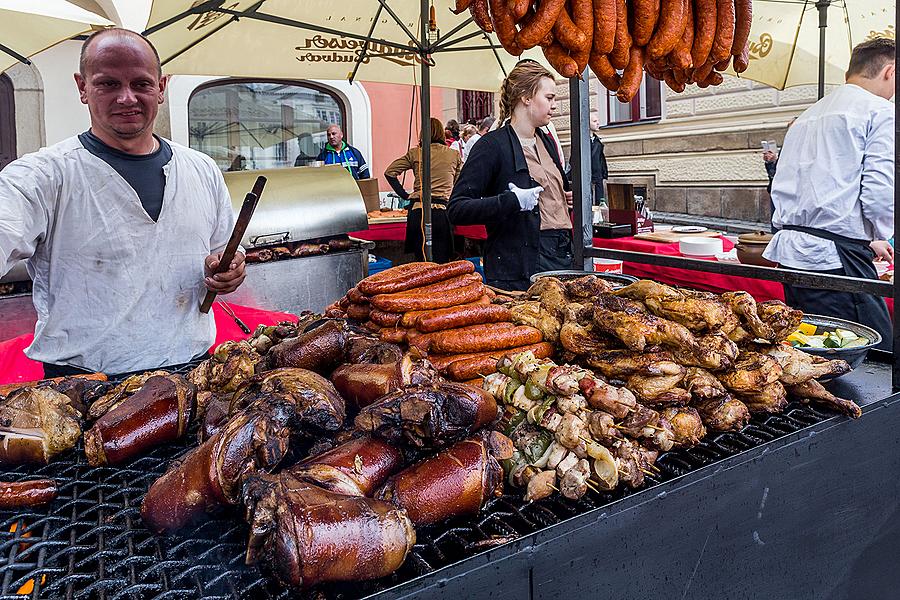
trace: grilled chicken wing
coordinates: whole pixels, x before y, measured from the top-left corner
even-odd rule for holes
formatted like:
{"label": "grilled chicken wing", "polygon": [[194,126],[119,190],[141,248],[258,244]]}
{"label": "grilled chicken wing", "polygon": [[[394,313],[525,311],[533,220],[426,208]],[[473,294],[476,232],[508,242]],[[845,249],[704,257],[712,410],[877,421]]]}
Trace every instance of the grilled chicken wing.
{"label": "grilled chicken wing", "polygon": [[674,349],[673,353],[677,361],[686,366],[702,367],[714,371],[720,371],[730,368],[738,357],[739,351],[738,346],[722,332],[697,336],[697,349],[693,351]]}
{"label": "grilled chicken wing", "polygon": [[757,352],[743,352],[735,363],[732,370],[716,374],[725,387],[734,392],[743,393],[752,393],[760,391],[763,387],[777,382],[782,376],[783,370],[774,358]]}
{"label": "grilled chicken wing", "polygon": [[732,311],[740,317],[745,329],[747,329],[754,337],[772,341],[775,336],[773,329],[761,320],[757,310],[757,304],[755,300],[748,292],[742,291],[736,291],[734,292],[727,292],[721,295],[722,300],[730,306]]}
{"label": "grilled chicken wing", "polygon": [[545,341],[554,343],[559,340],[561,323],[558,317],[552,312],[545,308],[541,302],[533,301],[519,303],[510,307],[511,320],[518,325],[529,325],[540,330]]}
{"label": "grilled chicken wing", "polygon": [[627,350],[613,350],[589,355],[585,360],[586,364],[595,369],[608,378],[623,380],[634,374],[657,375],[675,375],[684,373],[684,367],[675,362],[671,352],[650,352],[644,353]]}
{"label": "grilled chicken wing", "polygon": [[569,301],[566,295],[566,288],[564,283],[558,279],[553,277],[541,277],[535,283],[531,285],[526,293],[526,297],[539,297],[541,306],[553,316],[558,319],[562,317],[565,306]]}
{"label": "grilled chicken wing", "polygon": [[773,342],[779,342],[784,340],[799,327],[803,317],[802,311],[790,307],[778,300],[770,300],[760,303],[757,307],[757,312],[760,318],[773,332],[773,337],[768,339]]}
{"label": "grilled chicken wing", "polygon": [[829,360],[819,356],[815,356],[791,346],[782,344],[777,344],[765,350],[765,353],[775,359],[784,370],[780,380],[786,385],[798,385],[814,379],[844,375],[850,371],[850,365],[845,360]]}
{"label": "grilled chicken wing", "polygon": [[701,417],[705,426],[713,431],[738,431],[747,425],[751,417],[748,407],[743,403],[727,394],[719,398],[697,401],[694,405]]}
{"label": "grilled chicken wing", "polygon": [[576,321],[566,321],[559,331],[559,343],[567,350],[577,355],[596,353],[619,346],[617,341],[600,332],[592,325],[583,326]]}
{"label": "grilled chicken wing", "polygon": [[790,394],[799,398],[805,401],[811,401],[846,415],[852,418],[859,418],[862,414],[860,407],[855,403],[849,400],[837,397],[830,393],[822,384],[815,380],[809,380],[802,383],[788,386],[787,390]]}
{"label": "grilled chicken wing", "polygon": [[648,313],[642,305],[636,301],[608,294],[601,294],[594,303],[594,324],[599,330],[614,336],[621,340],[630,350],[643,351],[647,346],[661,344],[669,347],[696,350],[697,343],[690,331],[684,326]]}
{"label": "grilled chicken wing", "polygon": [[725,388],[715,375],[704,369],[696,367],[690,367],[686,371],[682,384],[692,395],[695,399],[702,400],[716,399],[724,397],[727,393]]}
{"label": "grilled chicken wing", "polygon": [[785,388],[778,380],[764,385],[754,390],[749,390],[736,394],[737,398],[743,402],[751,412],[762,412],[773,413],[782,411],[788,403]]}
{"label": "grilled chicken wing", "polygon": [[590,300],[602,293],[610,292],[614,289],[608,282],[595,275],[589,275],[568,281],[564,285],[567,296],[573,300]]}
{"label": "grilled chicken wing", "polygon": [[683,405],[689,402],[691,398],[690,392],[678,386],[683,379],[683,373],[674,375],[650,376],[637,374],[632,376],[628,379],[627,386],[637,397],[642,403],[653,406]]}
{"label": "grilled chicken wing", "polygon": [[697,410],[691,407],[667,407],[660,412],[660,418],[668,421],[672,426],[676,446],[687,447],[691,447],[698,444],[707,433],[702,421],[701,417]]}
{"label": "grilled chicken wing", "polygon": [[646,280],[640,280],[613,293],[636,300],[643,301],[650,312],[659,317],[671,320],[684,326],[693,332],[698,333],[717,330],[729,321],[731,310],[714,294],[700,292],[688,293],[669,286]]}

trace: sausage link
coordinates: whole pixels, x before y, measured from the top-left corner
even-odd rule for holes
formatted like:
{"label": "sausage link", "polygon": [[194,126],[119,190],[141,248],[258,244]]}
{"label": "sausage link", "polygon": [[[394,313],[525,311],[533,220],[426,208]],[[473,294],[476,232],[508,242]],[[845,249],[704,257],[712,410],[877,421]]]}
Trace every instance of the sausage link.
{"label": "sausage link", "polygon": [[570,0],[570,4],[575,26],[584,33],[586,39],[582,46],[573,48],[571,56],[578,66],[579,78],[588,66],[590,54],[592,50],[593,32],[593,12],[591,2],[575,0]]}
{"label": "sausage link", "polygon": [[579,76],[578,66],[574,59],[570,56],[568,51],[559,42],[555,42],[547,47],[542,47],[542,51],[549,64],[564,78],[574,78]]}
{"label": "sausage link", "polygon": [[691,52],[694,36],[694,24],[692,0],[683,0],[685,12],[685,23],[686,23],[682,37],[676,45],[669,57],[673,68],[678,69],[688,69],[693,65]]}
{"label": "sausage link", "polygon": [[431,341],[431,351],[447,354],[481,352],[493,350],[501,350],[541,342],[542,338],[541,332],[536,328],[526,325],[500,329],[497,324],[483,324],[435,333]]}
{"label": "sausage link", "polygon": [[[430,310],[418,310],[405,312],[402,317],[399,323],[400,326],[408,328],[414,328],[419,317],[433,312],[434,308]],[[477,300],[471,303],[458,306],[459,308],[478,305],[491,304],[490,294],[493,292],[486,288],[485,294]]]}
{"label": "sausage link", "polygon": [[744,48],[740,54],[734,56],[733,63],[733,68],[736,73],[742,73],[746,71],[749,66],[749,40],[745,43]]}
{"label": "sausage link", "polygon": [[660,0],[632,0],[631,4],[632,18],[632,35],[635,45],[640,46],[646,46],[652,38],[657,22],[660,17]]}
{"label": "sausage link", "polygon": [[531,7],[531,0],[509,0],[508,5],[508,9],[513,19],[517,22],[525,16]]}
{"label": "sausage link", "polygon": [[517,42],[516,22],[507,5],[506,0],[489,0],[492,22],[494,31],[503,48],[510,54],[514,56],[518,56],[522,54],[522,49]]}
{"label": "sausage link", "polygon": [[0,482],[0,509],[5,510],[16,509],[36,506],[48,503],[56,497],[58,492],[55,481],[48,479],[35,480],[16,482]]}
{"label": "sausage link", "polygon": [[470,355],[450,363],[446,369],[447,376],[456,381],[465,381],[481,375],[487,375],[496,371],[497,362],[503,355],[518,354],[522,352],[531,351],[537,359],[549,358],[553,352],[553,345],[548,342],[541,342],[536,344],[522,346],[500,352],[495,351]]}
{"label": "sausage link", "polygon": [[382,342],[388,343],[399,344],[406,343],[408,338],[408,333],[406,329],[400,328],[383,328],[379,333],[379,337]]}
{"label": "sausage link", "polygon": [[710,75],[713,70],[714,64],[708,60],[706,63],[704,63],[698,67],[695,67],[692,77],[695,82],[699,85],[700,83],[705,81]]}
{"label": "sausage link", "polygon": [[610,91],[615,92],[619,89],[621,82],[621,77],[611,65],[606,55],[595,55],[593,52],[590,57],[590,65],[591,69],[598,78],[602,85]]}
{"label": "sausage link", "polygon": [[347,316],[351,319],[360,321],[364,321],[368,319],[371,309],[371,305],[364,305],[352,303],[347,307],[346,312]]}
{"label": "sausage link", "polygon": [[493,27],[488,8],[488,0],[472,0],[472,2],[469,6],[470,13],[477,26],[486,33],[493,33]]}
{"label": "sausage link", "polygon": [[617,0],[593,0],[592,6],[594,19],[592,45],[592,52],[598,56],[602,56],[611,52],[614,46],[616,36],[617,16]]}
{"label": "sausage link", "polygon": [[369,296],[380,294],[395,293],[428,285],[465,274],[474,273],[474,266],[470,261],[461,260],[441,265],[426,262],[410,263],[389,269],[370,276],[360,281],[357,287],[360,292]]}
{"label": "sausage link", "polygon": [[511,321],[511,314],[508,308],[500,305],[484,304],[482,305],[466,305],[437,310],[424,314],[417,319],[415,327],[418,331],[425,333],[457,328],[470,325],[507,321]]}
{"label": "sausage link", "polygon": [[451,9],[454,14],[459,14],[468,9],[471,4],[472,0],[456,0],[456,4],[455,9]]}
{"label": "sausage link", "polygon": [[552,29],[567,0],[542,0],[538,7],[536,17],[518,32],[515,39],[517,45],[524,49],[532,48],[538,45]]}
{"label": "sausage link", "polygon": [[399,313],[386,312],[379,309],[372,309],[367,317],[373,322],[382,327],[394,327],[398,325],[403,315]]}
{"label": "sausage link", "polygon": [[[585,46],[590,44],[590,40],[575,22],[572,15],[569,14],[567,7],[563,7],[552,29],[555,38],[563,46],[567,49],[573,51],[581,51]],[[582,2],[581,4],[590,7],[589,4]]]}
{"label": "sausage link", "polygon": [[685,89],[684,83],[679,83],[676,78],[675,74],[672,70],[668,70],[663,73],[663,78],[665,82],[671,89],[677,93],[682,93]]}
{"label": "sausage link", "polygon": [[710,62],[717,63],[724,60],[731,55],[731,50],[735,35],[735,9],[734,0],[717,0],[717,10],[716,33],[715,40],[710,55]]}
{"label": "sausage link", "polygon": [[747,46],[752,24],[752,0],[735,0],[734,4],[735,16],[735,28],[734,37],[731,49],[731,54],[735,56],[741,56]]}
{"label": "sausage link", "polygon": [[352,287],[347,293],[347,297],[351,303],[359,304],[363,305],[369,303],[369,297],[360,292],[357,287]]}
{"label": "sausage link", "polygon": [[629,60],[632,41],[628,26],[628,21],[627,8],[624,0],[616,0],[616,31],[614,45],[612,50],[609,54],[609,61],[615,69],[623,69],[627,67]]}
{"label": "sausage link", "polygon": [[694,68],[700,68],[708,59],[715,39],[717,18],[716,0],[694,0],[694,11],[695,31],[693,44],[691,52]]}
{"label": "sausage link", "polygon": [[[484,286],[479,282],[467,282],[463,285],[458,285],[452,288],[438,291],[424,291],[422,293],[396,296],[387,295],[373,297],[373,306],[389,312],[404,312],[414,310],[421,310],[443,308],[474,302],[483,294]],[[421,288],[425,290],[429,288]]]}
{"label": "sausage link", "polygon": [[640,88],[643,73],[644,55],[644,49],[640,47],[635,46],[631,48],[629,64],[623,72],[621,84],[617,93],[617,97],[620,102],[627,103],[631,101]]}
{"label": "sausage link", "polygon": [[682,38],[686,24],[685,5],[684,0],[662,0],[660,10],[660,16],[657,27],[651,39],[647,45],[647,53],[650,59],[659,59],[665,57],[672,51]]}

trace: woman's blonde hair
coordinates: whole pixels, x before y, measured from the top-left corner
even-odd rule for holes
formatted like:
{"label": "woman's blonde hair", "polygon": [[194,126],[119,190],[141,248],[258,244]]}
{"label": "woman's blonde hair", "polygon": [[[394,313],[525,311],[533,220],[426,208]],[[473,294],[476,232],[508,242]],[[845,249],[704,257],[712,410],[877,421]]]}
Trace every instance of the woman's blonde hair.
{"label": "woman's blonde hair", "polygon": [[477,128],[473,125],[467,124],[462,127],[461,132],[461,137],[466,140],[476,133],[477,133]]}
{"label": "woman's blonde hair", "polygon": [[531,60],[524,60],[515,66],[503,82],[500,91],[499,123],[502,123],[511,116],[516,104],[524,98],[531,98],[536,94],[541,80],[545,77],[555,81],[553,75],[544,67],[535,61]]}

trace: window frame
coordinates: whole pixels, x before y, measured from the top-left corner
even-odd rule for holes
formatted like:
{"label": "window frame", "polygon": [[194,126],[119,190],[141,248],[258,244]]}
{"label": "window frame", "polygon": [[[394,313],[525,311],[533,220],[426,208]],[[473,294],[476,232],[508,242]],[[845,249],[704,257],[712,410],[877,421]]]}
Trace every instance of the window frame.
{"label": "window frame", "polygon": [[[344,133],[344,140],[348,145],[352,145],[351,130],[348,111],[346,102],[336,91],[318,83],[306,80],[275,78],[236,77],[232,78],[218,79],[202,83],[192,90],[187,100],[187,121],[188,135],[187,144],[190,148],[191,137],[190,133],[192,117],[191,112],[191,103],[196,95],[214,88],[233,85],[262,83],[267,84],[283,85],[304,88],[325,94],[331,98],[339,108],[341,123]],[[282,167],[274,168],[287,168],[294,165],[286,165]]]}
{"label": "window frame", "polygon": [[[629,103],[631,118],[627,120],[612,120],[613,112],[613,102],[617,102],[615,95],[600,84],[600,88],[606,93],[606,109],[607,123],[603,127],[618,127],[657,122],[662,119],[664,97],[661,81],[644,72],[639,91]],[[644,116],[647,112],[647,85],[651,80],[655,81],[659,90],[658,101],[658,115]]]}

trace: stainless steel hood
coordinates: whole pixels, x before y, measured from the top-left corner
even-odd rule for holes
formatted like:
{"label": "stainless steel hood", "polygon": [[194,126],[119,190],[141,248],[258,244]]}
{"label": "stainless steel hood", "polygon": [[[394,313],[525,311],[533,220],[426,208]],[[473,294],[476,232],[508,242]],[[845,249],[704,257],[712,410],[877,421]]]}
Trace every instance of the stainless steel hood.
{"label": "stainless steel hood", "polygon": [[356,182],[348,171],[338,164],[319,167],[302,167],[230,172],[224,174],[236,215],[239,210],[244,197],[251,189],[257,176],[262,175],[268,179],[265,189],[242,242],[245,248],[286,242],[306,240],[367,229],[368,225],[364,202]]}

